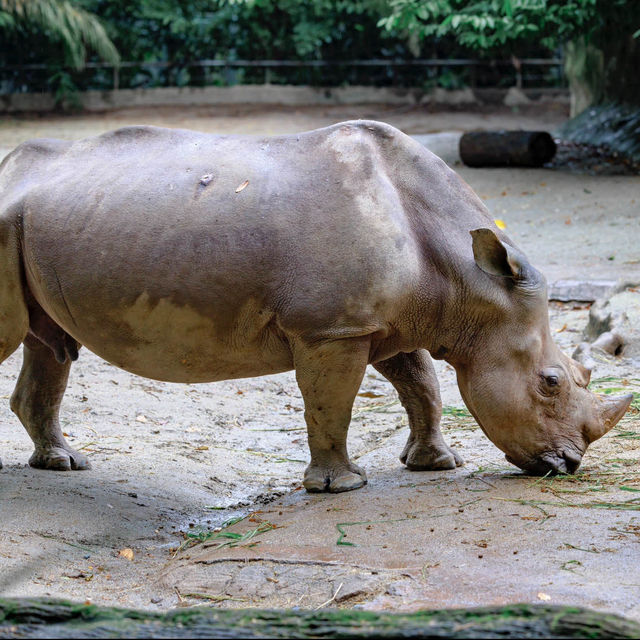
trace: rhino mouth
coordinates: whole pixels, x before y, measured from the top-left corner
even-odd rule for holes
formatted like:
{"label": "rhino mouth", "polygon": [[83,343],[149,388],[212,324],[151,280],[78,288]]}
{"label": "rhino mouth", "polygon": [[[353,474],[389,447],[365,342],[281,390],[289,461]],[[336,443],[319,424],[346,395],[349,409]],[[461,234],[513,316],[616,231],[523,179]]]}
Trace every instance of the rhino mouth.
{"label": "rhino mouth", "polygon": [[505,456],[507,461],[522,469],[529,474],[539,476],[565,474],[570,475],[574,473],[580,465],[582,457],[578,453],[566,450],[560,451],[551,451],[545,452],[526,462],[522,463],[516,461],[508,455]]}

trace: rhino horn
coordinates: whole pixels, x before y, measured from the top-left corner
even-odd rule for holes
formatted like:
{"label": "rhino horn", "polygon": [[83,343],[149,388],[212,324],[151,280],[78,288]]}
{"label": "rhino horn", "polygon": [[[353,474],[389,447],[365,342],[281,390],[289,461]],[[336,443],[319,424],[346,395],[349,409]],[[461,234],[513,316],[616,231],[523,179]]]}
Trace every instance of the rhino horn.
{"label": "rhino horn", "polygon": [[634,397],[632,393],[621,396],[613,397],[599,397],[599,418],[595,427],[589,429],[587,435],[590,442],[597,440],[613,428],[623,416],[629,407]]}

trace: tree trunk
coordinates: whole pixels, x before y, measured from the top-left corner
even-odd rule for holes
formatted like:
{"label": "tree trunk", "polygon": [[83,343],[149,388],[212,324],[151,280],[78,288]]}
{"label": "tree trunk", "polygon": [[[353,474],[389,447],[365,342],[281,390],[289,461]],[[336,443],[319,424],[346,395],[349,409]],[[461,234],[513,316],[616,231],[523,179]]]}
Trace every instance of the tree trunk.
{"label": "tree trunk", "polygon": [[42,599],[0,599],[0,638],[105,638],[109,637],[154,638],[192,637],[197,638],[386,638],[404,639],[433,638],[640,638],[640,625],[612,614],[604,614],[575,607],[558,607],[542,605],[516,605],[470,609],[424,611],[408,614],[398,614],[332,609],[319,611],[301,610],[220,609],[199,607],[178,609],[165,614],[94,606]]}
{"label": "tree trunk", "polygon": [[464,164],[473,167],[539,167],[551,160],[556,153],[556,144],[549,133],[540,131],[492,131],[487,132],[473,132],[465,133],[461,138],[459,144],[460,157]]}
{"label": "tree trunk", "polygon": [[578,38],[567,45],[565,71],[568,78],[572,97],[570,116],[574,117],[593,104],[602,103],[620,103],[640,107],[640,82],[638,81],[640,65],[640,38],[634,38],[633,34],[640,28],[640,2],[630,1],[622,5],[610,0],[599,0],[597,8],[600,19],[599,23],[590,35]]}
{"label": "tree trunk", "polygon": [[600,100],[603,94],[604,66],[604,56],[602,51],[591,44],[584,36],[566,44],[565,71],[569,84],[570,94],[570,113],[571,117],[577,116],[590,106]]}
{"label": "tree trunk", "polygon": [[622,161],[624,172],[640,173],[640,38],[633,38],[640,26],[640,0],[628,0],[622,3],[611,0],[598,0],[597,6],[598,24],[585,36],[578,38],[567,45],[565,69],[571,91],[571,119],[556,132],[565,141],[582,145],[588,158],[592,151],[602,156],[603,162],[608,163],[607,157],[615,162]]}

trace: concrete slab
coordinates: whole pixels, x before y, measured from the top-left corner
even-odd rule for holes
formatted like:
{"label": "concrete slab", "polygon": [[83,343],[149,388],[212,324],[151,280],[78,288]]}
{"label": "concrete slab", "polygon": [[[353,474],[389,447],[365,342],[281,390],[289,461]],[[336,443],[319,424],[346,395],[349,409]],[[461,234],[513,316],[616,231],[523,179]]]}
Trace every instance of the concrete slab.
{"label": "concrete slab", "polygon": [[594,302],[606,296],[616,286],[617,282],[613,280],[558,280],[550,284],[549,289],[548,296],[550,300],[565,302],[577,301],[578,302]]}

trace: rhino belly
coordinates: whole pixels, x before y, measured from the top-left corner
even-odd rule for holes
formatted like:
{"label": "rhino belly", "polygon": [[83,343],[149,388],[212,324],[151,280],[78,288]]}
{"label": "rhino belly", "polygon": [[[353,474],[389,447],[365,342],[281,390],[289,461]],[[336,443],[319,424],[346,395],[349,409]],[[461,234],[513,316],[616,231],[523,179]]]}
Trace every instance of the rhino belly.
{"label": "rhino belly", "polygon": [[[88,315],[79,317],[70,325],[63,327],[77,340],[100,357],[121,368],[141,376],[169,382],[207,382],[272,374],[293,368],[291,353],[286,340],[276,326],[273,314],[257,309],[249,302],[236,318],[222,322],[214,318],[207,318],[188,306],[178,306],[165,299],[152,305],[144,293],[131,307],[107,311],[100,322]],[[51,309],[52,317],[58,316],[54,303]],[[59,318],[64,318],[64,310],[60,310]]]}
{"label": "rhino belly", "polygon": [[[210,298],[204,306],[202,299],[175,301],[170,295],[152,298],[146,290],[134,293],[127,291],[126,273],[118,284],[122,295],[118,301],[110,299],[108,287],[85,288],[79,296],[77,284],[62,279],[51,282],[41,277],[38,283],[29,284],[36,298],[51,318],[84,346],[110,363],[138,375],[159,380],[174,382],[205,382],[278,373],[293,368],[292,356],[286,338],[277,325],[276,316],[257,300],[250,298],[231,307],[228,299],[221,299],[218,308]],[[107,291],[103,298],[100,291]]]}

